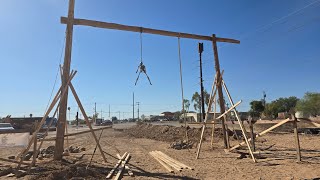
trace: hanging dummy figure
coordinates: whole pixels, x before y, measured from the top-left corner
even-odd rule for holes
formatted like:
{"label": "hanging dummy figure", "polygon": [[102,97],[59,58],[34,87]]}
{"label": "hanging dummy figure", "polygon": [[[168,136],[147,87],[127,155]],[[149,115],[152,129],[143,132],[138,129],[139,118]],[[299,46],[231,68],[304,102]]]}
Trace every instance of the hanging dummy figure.
{"label": "hanging dummy figure", "polygon": [[146,72],[146,68],[142,61],[141,61],[136,72],[137,74],[139,70],[139,73],[135,83],[136,86],[138,80],[141,73],[141,72],[145,74],[147,77],[149,81],[150,85],[152,85],[151,81],[149,77]]}
{"label": "hanging dummy figure", "polygon": [[142,57],[142,30],[141,28],[140,37],[140,43],[141,47],[140,45],[141,51],[141,61],[136,72],[137,73],[139,72],[138,76],[136,80],[135,85],[137,84],[140,74],[143,73],[146,75],[149,81],[150,85],[152,85],[151,81],[148,75],[147,74],[145,65],[143,64]]}

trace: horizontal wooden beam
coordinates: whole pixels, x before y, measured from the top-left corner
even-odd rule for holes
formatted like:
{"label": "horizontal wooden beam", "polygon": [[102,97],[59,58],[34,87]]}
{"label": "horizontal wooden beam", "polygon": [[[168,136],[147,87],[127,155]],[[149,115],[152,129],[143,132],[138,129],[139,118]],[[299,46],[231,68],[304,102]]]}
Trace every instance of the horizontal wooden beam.
{"label": "horizontal wooden beam", "polygon": [[[107,29],[111,29],[127,31],[135,32],[139,32],[167,36],[185,38],[203,40],[213,41],[214,39],[210,36],[198,35],[194,34],[184,33],[169,31],[153,29],[135,26],[124,25],[120,24],[104,22],[91,20],[81,19],[72,19],[73,25],[77,25],[88,26]],[[220,42],[234,43],[239,44],[240,42],[241,41],[227,38],[221,38],[217,37],[216,36],[215,41]],[[61,17],[61,23],[63,24],[67,24],[68,22],[68,18],[66,17]]]}
{"label": "horizontal wooden beam", "polygon": [[79,132],[74,133],[66,134],[63,136],[66,137],[73,136],[86,133],[97,131],[105,129],[112,128],[112,126],[106,126],[106,127],[94,129],[92,130],[87,130]]}

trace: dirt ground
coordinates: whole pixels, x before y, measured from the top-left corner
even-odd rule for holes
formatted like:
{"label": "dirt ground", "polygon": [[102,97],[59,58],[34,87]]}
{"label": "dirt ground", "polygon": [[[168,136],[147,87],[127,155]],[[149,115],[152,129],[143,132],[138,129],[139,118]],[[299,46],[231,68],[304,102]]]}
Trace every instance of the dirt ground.
{"label": "dirt ground", "polygon": [[[124,173],[123,179],[311,179],[320,178],[320,135],[300,135],[301,148],[302,152],[302,162],[296,162],[296,156],[294,139],[292,133],[270,133],[265,136],[258,138],[256,144],[257,150],[268,149],[261,152],[261,157],[256,164],[249,157],[241,159],[237,158],[240,155],[236,153],[225,153],[223,147],[223,140],[217,136],[214,140],[213,150],[210,146],[210,137],[207,136],[202,147],[200,158],[196,161],[196,148],[179,150],[169,148],[170,142],[166,141],[135,137],[127,131],[111,129],[104,129],[101,139],[101,144],[103,149],[106,153],[107,163],[104,163],[98,148],[92,164],[92,168],[85,169],[90,159],[95,146],[94,140],[90,134],[81,134],[69,140],[69,145],[85,147],[88,150],[78,153],[72,153],[71,156],[66,156],[67,161],[63,162],[53,162],[47,159],[42,160],[38,160],[38,167],[32,170],[32,174],[19,178],[22,179],[69,179],[77,177],[82,177],[85,179],[105,179],[106,174],[113,168],[117,161],[115,154],[120,153],[129,152],[132,156],[129,164],[133,171],[135,177],[131,177]],[[148,153],[154,150],[158,150],[183,163],[194,168],[194,170],[184,170],[181,172],[169,173],[155,160]],[[20,149],[0,149],[0,157],[6,158],[10,155],[17,155]],[[52,140],[51,142],[45,142],[43,147],[47,147],[54,144]],[[5,167],[8,163],[0,161],[0,169]],[[239,141],[231,139],[231,145],[236,145]],[[77,160],[82,154],[86,154],[82,160]],[[247,152],[246,148],[241,148],[241,152]],[[9,179],[3,175],[0,179]],[[101,131],[96,131],[98,137]],[[167,136],[176,136],[173,134]]]}

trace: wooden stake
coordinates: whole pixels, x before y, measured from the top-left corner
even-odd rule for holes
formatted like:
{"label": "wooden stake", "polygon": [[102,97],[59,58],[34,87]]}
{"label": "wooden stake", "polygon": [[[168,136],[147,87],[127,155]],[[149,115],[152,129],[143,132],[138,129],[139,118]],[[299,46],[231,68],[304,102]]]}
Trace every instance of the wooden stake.
{"label": "wooden stake", "polygon": [[299,137],[297,125],[297,118],[296,118],[294,113],[292,113],[291,116],[293,120],[294,136],[295,137],[296,151],[297,161],[299,162],[301,161],[301,157],[300,146]]}
{"label": "wooden stake", "polygon": [[256,151],[255,148],[255,139],[254,135],[253,122],[251,121],[253,121],[252,117],[249,121],[250,130],[251,142],[252,148],[254,153]]}
{"label": "wooden stake", "polygon": [[[237,112],[235,108],[234,111],[234,112],[237,119],[239,123],[239,125],[242,131],[243,135],[244,138],[249,150],[250,154],[252,158],[253,162],[256,162],[256,160],[251,149],[251,147],[249,143],[245,129],[241,120],[239,117]],[[230,94],[228,90],[224,81],[222,79],[222,84],[227,94],[229,100],[232,106],[234,106],[234,104]]]}
{"label": "wooden stake", "polygon": [[74,96],[81,111],[86,122],[88,127],[89,127],[90,131],[91,132],[94,139],[98,146],[100,152],[105,162],[107,162],[106,158],[101,147],[99,142],[92,128],[91,123],[90,123],[87,115],[77,94],[71,82],[70,82],[69,86]]}

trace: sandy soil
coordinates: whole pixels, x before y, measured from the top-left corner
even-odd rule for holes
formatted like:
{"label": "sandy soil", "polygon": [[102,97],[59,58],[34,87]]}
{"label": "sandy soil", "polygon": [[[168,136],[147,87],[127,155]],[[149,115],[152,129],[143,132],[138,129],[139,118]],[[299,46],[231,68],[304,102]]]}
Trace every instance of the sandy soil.
{"label": "sandy soil", "polygon": [[[107,129],[103,131],[101,142],[103,149],[110,155],[106,155],[108,162],[104,164],[102,158],[97,150],[93,165],[100,168],[100,175],[92,179],[103,179],[103,172],[108,173],[118,161],[114,157],[119,150],[121,155],[125,152],[129,152],[132,156],[129,163],[135,175],[134,178],[125,173],[122,179],[306,179],[320,178],[320,136],[301,135],[300,137],[302,152],[302,162],[296,162],[295,147],[293,136],[291,133],[269,134],[258,139],[256,145],[258,150],[272,147],[261,154],[262,158],[258,159],[258,163],[253,163],[250,158],[238,159],[239,154],[233,153],[226,154],[223,149],[223,144],[222,139],[216,137],[213,149],[210,146],[210,137],[205,141],[199,159],[195,161],[196,152],[195,148],[188,150],[176,150],[168,148],[170,143],[150,139],[140,138],[135,138],[119,130]],[[184,170],[181,172],[169,173],[147,153],[154,150],[161,151],[183,163],[194,168],[196,170]],[[80,157],[83,153],[90,154],[94,151],[95,144],[90,134],[82,134],[69,141],[69,145],[87,147],[85,152],[71,154],[71,158]],[[20,179],[53,179],[59,177],[46,174],[42,172],[34,172],[33,175],[29,175]],[[6,158],[10,155],[16,155],[20,149],[0,149],[0,157]],[[87,164],[92,155],[85,155],[81,165],[73,165],[70,171],[77,170]],[[59,174],[59,167],[50,166],[47,173],[51,171]],[[48,160],[39,161],[41,167],[46,165]],[[51,145],[55,142],[45,142],[44,147]],[[235,140],[230,140],[233,146],[239,142]],[[8,163],[0,162],[0,167]],[[9,179],[5,176],[0,179]],[[240,151],[246,152],[245,148]],[[100,131],[95,133],[99,135]],[[77,175],[81,176],[81,172]]]}

